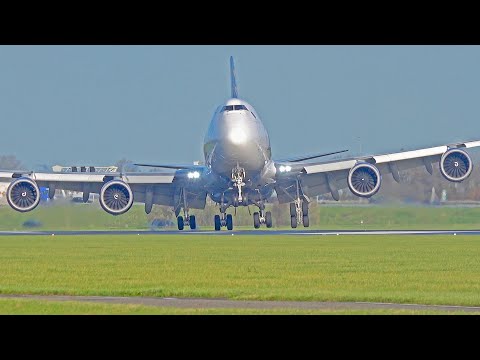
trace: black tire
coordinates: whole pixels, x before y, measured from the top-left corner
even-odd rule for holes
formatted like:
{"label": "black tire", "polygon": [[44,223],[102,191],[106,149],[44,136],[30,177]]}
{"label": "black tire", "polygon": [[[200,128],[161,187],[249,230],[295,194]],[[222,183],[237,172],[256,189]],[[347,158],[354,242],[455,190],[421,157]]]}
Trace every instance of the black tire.
{"label": "black tire", "polygon": [[303,216],[308,216],[309,214],[309,206],[308,202],[304,200],[303,202],[302,200],[302,210]]}
{"label": "black tire", "polygon": [[233,218],[231,214],[227,214],[226,219],[226,224],[227,230],[231,231],[232,229],[233,231]]}
{"label": "black tire", "polygon": [[291,216],[291,227],[293,228],[297,228],[297,217],[295,216]]}
{"label": "black tire", "polygon": [[260,217],[258,212],[254,212],[253,216],[254,224],[254,228],[256,229],[260,228]]}
{"label": "black tire", "polygon": [[178,230],[184,230],[184,220],[182,216],[179,216],[177,219]]}
{"label": "black tire", "polygon": [[302,221],[303,219],[303,226],[305,227],[309,227],[309,216],[307,215],[305,216],[304,214]]}
{"label": "black tire", "polygon": [[296,216],[297,212],[296,214],[296,208],[295,203],[290,203],[290,216],[292,217]]}
{"label": "black tire", "polygon": [[220,215],[219,217],[219,215],[215,215],[214,220],[215,231],[220,231],[221,227]]}
{"label": "black tire", "polygon": [[273,223],[272,220],[272,215],[270,211],[267,211],[265,215],[265,219],[266,227],[268,228],[272,228]]}
{"label": "black tire", "polygon": [[190,228],[191,230],[195,230],[196,228],[196,219],[194,215],[191,215],[189,219],[190,219],[189,222]]}

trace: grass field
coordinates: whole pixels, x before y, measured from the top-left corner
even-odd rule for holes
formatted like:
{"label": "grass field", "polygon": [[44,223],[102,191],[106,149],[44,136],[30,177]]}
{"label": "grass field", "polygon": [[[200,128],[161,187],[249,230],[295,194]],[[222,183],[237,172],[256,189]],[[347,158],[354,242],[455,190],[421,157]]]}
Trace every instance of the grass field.
{"label": "grass field", "polygon": [[[480,229],[480,208],[470,207],[429,207],[399,206],[372,206],[367,207],[355,206],[321,206],[311,211],[311,229],[365,229],[369,230],[378,229]],[[149,229],[149,217],[144,213],[143,206],[133,206],[131,210],[122,216],[111,216],[105,212],[96,204],[83,204],[47,206],[41,205],[32,212],[23,214],[14,211],[7,206],[0,206],[0,230],[24,230],[23,224],[26,220],[33,219],[38,220],[43,223],[41,230],[89,230],[116,229],[120,230],[133,229]],[[239,222],[235,219],[235,229],[253,229],[247,209],[242,208],[238,210],[239,216],[248,217],[248,226],[238,227]],[[213,230],[213,218],[203,228],[204,229]],[[201,214],[201,210],[195,213]]]}
{"label": "grass field", "polygon": [[0,294],[49,294],[226,298],[235,299],[346,301],[361,301],[480,306],[480,236],[328,236],[296,237],[214,236],[158,236],[92,236],[0,237]]}
{"label": "grass field", "polygon": [[469,314],[479,315],[480,313],[468,313],[460,311],[449,312],[441,311],[405,310],[338,310],[334,309],[320,310],[306,310],[284,309],[261,310],[253,309],[199,309],[158,307],[134,305],[110,304],[103,304],[80,302],[66,302],[46,301],[23,299],[0,299],[0,314],[31,314],[42,315],[51,314],[80,315],[85,314],[92,315],[96,314],[109,315],[317,315],[346,315],[361,315],[365,314],[386,315],[425,315],[452,314],[456,315]]}

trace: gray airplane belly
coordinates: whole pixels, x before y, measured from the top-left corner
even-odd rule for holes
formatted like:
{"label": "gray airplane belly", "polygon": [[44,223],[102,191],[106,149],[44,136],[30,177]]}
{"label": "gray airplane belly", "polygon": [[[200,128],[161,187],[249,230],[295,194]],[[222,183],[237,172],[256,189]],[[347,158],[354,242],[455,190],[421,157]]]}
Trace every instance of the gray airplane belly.
{"label": "gray airplane belly", "polygon": [[230,177],[232,169],[238,165],[243,168],[248,173],[247,176],[252,176],[261,171],[265,163],[265,155],[261,148],[257,143],[253,143],[238,145],[230,143],[217,143],[211,157],[211,165],[214,172]]}

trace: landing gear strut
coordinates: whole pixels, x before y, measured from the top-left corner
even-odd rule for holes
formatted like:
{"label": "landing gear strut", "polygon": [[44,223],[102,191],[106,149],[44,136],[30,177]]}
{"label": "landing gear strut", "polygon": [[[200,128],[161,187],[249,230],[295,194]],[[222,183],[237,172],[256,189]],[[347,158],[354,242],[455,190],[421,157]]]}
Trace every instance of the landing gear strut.
{"label": "landing gear strut", "polygon": [[290,203],[290,208],[291,228],[297,228],[297,226],[303,223],[303,227],[309,227],[309,213],[308,202],[304,195],[301,195],[301,187],[299,182],[297,179],[296,184],[296,198],[293,203]]}
{"label": "landing gear strut", "polygon": [[245,177],[245,170],[237,165],[238,166],[232,169],[231,179],[233,182],[233,186],[238,188],[238,195],[237,200],[238,198],[238,203],[242,203],[243,201],[242,191],[242,187],[245,186],[245,181],[244,183]]}
{"label": "landing gear strut", "polygon": [[181,195],[183,202],[184,217],[180,216],[177,217],[177,222],[178,230],[184,230],[184,226],[188,226],[193,230],[197,229],[196,228],[196,219],[194,215],[189,215],[189,209],[187,203],[187,197],[184,189],[182,187],[181,191]]}

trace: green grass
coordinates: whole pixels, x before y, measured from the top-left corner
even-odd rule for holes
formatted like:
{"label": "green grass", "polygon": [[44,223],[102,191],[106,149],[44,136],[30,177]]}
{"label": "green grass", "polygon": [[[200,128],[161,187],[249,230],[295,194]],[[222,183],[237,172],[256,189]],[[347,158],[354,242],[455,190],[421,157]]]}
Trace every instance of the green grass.
{"label": "green grass", "polygon": [[283,309],[260,310],[258,309],[197,309],[166,307],[159,307],[136,305],[112,304],[102,304],[76,301],[68,302],[23,299],[0,299],[0,314],[19,315],[26,315],[30,314],[41,315],[86,315],[84,314],[93,315],[99,314],[106,315],[293,315],[320,315],[324,314],[343,315],[362,315],[366,314],[379,315],[401,315],[452,314],[456,315],[467,314],[480,314],[480,313],[469,313],[461,311],[456,311],[448,312],[444,311],[404,310],[386,310],[382,309],[376,310],[347,310],[343,309],[307,310]]}
{"label": "green grass", "polygon": [[0,294],[49,294],[228,298],[234,299],[347,301],[368,301],[431,304],[466,305],[480,306],[480,236],[278,236],[272,237],[183,235],[163,236],[90,236],[0,237]]}
{"label": "green grass", "polygon": [[[311,229],[459,229],[480,229],[480,208],[443,207],[385,206],[320,206],[312,208],[310,216]],[[0,230],[26,230],[22,225],[28,219],[38,219],[44,225],[38,230],[109,230],[148,229],[152,216],[148,216],[144,213],[143,206],[134,206],[126,214],[119,216],[111,216],[101,209],[97,202],[93,204],[81,204],[46,206],[42,205],[30,213],[19,213],[6,206],[0,206]],[[236,229],[252,229],[251,219],[246,208],[238,208],[238,215],[234,220]],[[206,225],[201,225],[202,229],[213,230],[213,217],[202,218],[202,210],[196,210],[191,212],[197,215],[197,223]],[[289,223],[288,214],[284,213],[281,218],[285,224]],[[275,219],[274,224],[275,228],[290,229],[286,226],[280,226]]]}
{"label": "green grass", "polygon": [[73,204],[71,205],[45,206],[41,205],[31,212],[25,213],[20,213],[15,211],[8,206],[4,206],[0,207],[0,230],[6,231],[11,230],[15,231],[26,230],[22,225],[26,220],[33,219],[40,221],[43,225],[39,230],[73,230],[71,229],[94,230],[103,229],[108,230],[117,229],[121,230],[136,229],[146,229],[149,223],[146,215],[141,206],[135,206],[128,212],[121,216],[112,216],[101,209],[98,204]]}

